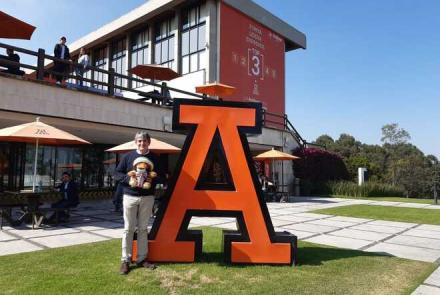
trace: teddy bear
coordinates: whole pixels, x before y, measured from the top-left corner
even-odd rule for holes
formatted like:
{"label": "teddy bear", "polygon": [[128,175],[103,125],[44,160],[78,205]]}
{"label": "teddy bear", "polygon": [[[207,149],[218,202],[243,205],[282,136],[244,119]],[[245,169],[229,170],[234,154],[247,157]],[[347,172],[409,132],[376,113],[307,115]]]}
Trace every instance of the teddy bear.
{"label": "teddy bear", "polygon": [[129,184],[131,187],[136,188],[150,189],[151,185],[152,179],[156,177],[157,173],[153,171],[154,169],[154,165],[148,158],[144,157],[137,157],[133,163],[133,169],[126,174],[130,177]]}

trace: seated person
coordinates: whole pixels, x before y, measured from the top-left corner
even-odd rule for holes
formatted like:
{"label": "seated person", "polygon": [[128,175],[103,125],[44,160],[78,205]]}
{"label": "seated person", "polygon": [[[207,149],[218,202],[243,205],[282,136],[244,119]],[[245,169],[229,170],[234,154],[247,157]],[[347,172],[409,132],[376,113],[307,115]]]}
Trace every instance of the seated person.
{"label": "seated person", "polygon": [[[76,183],[72,181],[71,176],[67,171],[62,174],[62,183],[57,187],[61,195],[62,199],[51,205],[52,208],[57,208],[61,209],[63,208],[67,209],[76,207],[79,203],[79,198],[78,187]],[[64,211],[59,211],[58,216],[61,221],[66,221],[69,217],[66,211],[62,210]],[[49,221],[55,221],[56,215],[56,211],[49,219]]]}
{"label": "seated person", "polygon": [[[20,70],[20,66],[18,65],[7,64],[3,65],[7,68],[6,70],[2,70],[1,72],[6,73],[18,75],[24,75],[24,72]],[[9,48],[6,49],[7,55],[8,56],[2,56],[1,58],[6,60],[19,63],[20,62],[20,58],[18,54],[14,53],[13,49]]]}

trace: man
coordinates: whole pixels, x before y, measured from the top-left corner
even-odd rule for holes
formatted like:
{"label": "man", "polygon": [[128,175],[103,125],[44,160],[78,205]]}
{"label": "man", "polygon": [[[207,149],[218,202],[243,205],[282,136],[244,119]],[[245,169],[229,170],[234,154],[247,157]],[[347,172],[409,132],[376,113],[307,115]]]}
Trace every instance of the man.
{"label": "man", "polygon": [[[58,58],[63,60],[70,61],[70,53],[69,48],[65,45],[66,41],[66,37],[62,36],[64,37],[61,37],[59,43],[55,45],[54,52],[54,57]],[[57,61],[54,61],[54,66],[53,70],[56,72],[61,73],[55,75],[57,83],[57,84],[61,84],[65,74],[68,70],[70,66],[69,65],[69,64]]]}
{"label": "man", "polygon": [[[79,203],[79,197],[77,184],[72,180],[71,175],[67,172],[62,173],[62,185],[58,186],[62,199],[57,202],[52,204],[51,207],[61,209],[65,208],[65,209],[77,207]],[[67,221],[68,217],[69,217],[66,211],[59,211],[59,217],[61,221]],[[55,221],[55,214],[48,219],[51,221]]]}
{"label": "man", "polygon": [[[3,56],[2,54],[1,58],[6,60],[19,63],[20,62],[20,58],[18,54],[14,53],[13,49],[9,48],[6,49],[7,56]],[[21,71],[20,70],[20,66],[18,65],[9,64],[5,64],[5,67],[8,69],[1,72],[8,73],[18,75],[22,75],[25,73]]]}
{"label": "man", "polygon": [[153,179],[146,179],[152,182],[150,190],[139,187],[131,187],[129,184],[130,177],[126,174],[133,169],[133,166],[136,159],[142,157],[146,158],[154,164],[154,170],[159,172],[158,166],[159,162],[158,157],[149,151],[150,137],[148,133],[144,131],[136,132],[135,139],[137,150],[127,153],[121,160],[116,169],[115,177],[123,188],[123,206],[124,228],[122,243],[122,253],[120,274],[126,275],[130,270],[130,265],[132,254],[133,235],[137,225],[137,266],[152,269],[156,269],[155,265],[147,261],[148,233],[148,224],[149,220],[152,215],[152,210],[154,202],[154,190],[158,181],[157,177]]}

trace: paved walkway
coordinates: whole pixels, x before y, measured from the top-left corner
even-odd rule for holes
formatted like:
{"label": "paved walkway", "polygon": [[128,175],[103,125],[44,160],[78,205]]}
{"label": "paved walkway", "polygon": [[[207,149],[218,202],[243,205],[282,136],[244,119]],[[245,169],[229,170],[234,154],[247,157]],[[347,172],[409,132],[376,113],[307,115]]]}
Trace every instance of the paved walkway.
{"label": "paved walkway", "polygon": [[[289,231],[297,235],[300,240],[343,248],[374,252],[386,253],[394,256],[421,261],[440,263],[440,226],[346,217],[310,213],[309,211],[320,209],[359,204],[416,208],[422,208],[436,210],[440,209],[440,205],[431,205],[425,204],[327,198],[308,198],[302,197],[291,203],[269,203],[268,205],[273,224],[276,231]],[[112,204],[107,202],[81,204],[77,210],[72,212],[69,224],[34,230],[26,226],[12,228],[6,225],[0,233],[0,255],[5,255],[107,240],[121,237],[123,225],[122,217],[112,211]],[[227,229],[236,229],[236,221],[232,218],[201,218],[193,217],[189,227],[204,226],[212,226]],[[440,269],[438,269],[412,294],[440,294]]]}

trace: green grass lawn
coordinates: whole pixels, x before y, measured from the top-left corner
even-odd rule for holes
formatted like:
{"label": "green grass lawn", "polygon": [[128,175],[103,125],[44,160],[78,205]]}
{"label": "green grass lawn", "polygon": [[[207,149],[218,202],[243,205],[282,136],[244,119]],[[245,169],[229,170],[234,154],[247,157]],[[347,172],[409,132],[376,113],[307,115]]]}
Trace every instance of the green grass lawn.
{"label": "green grass lawn", "polygon": [[[332,195],[329,197],[341,198],[356,199],[360,199],[374,201],[386,201],[397,202],[412,203],[433,204],[435,204],[434,203],[433,199],[420,199],[412,198],[392,197],[360,197],[348,196],[336,195]],[[440,199],[439,201],[439,206],[440,204]]]}
{"label": "green grass lawn", "polygon": [[345,206],[326,209],[322,209],[313,211],[315,213],[343,216],[376,219],[394,221],[417,223],[427,224],[440,225],[440,211],[433,209],[406,208],[386,206],[364,205],[351,205],[349,206]]}
{"label": "green grass lawn", "polygon": [[222,264],[221,245],[221,229],[204,228],[204,255],[203,260],[193,264],[160,264],[157,270],[135,269],[126,276],[119,275],[120,239],[103,242],[0,257],[0,294],[58,294],[62,293],[77,294],[254,294],[409,294],[436,268],[434,264],[379,255],[372,253],[321,246],[303,242],[299,243],[299,263],[298,267],[282,266],[231,266]]}

